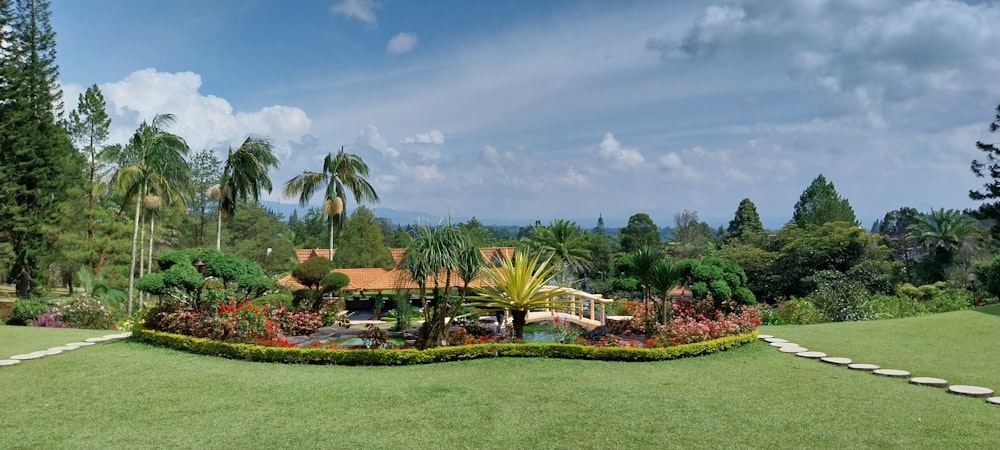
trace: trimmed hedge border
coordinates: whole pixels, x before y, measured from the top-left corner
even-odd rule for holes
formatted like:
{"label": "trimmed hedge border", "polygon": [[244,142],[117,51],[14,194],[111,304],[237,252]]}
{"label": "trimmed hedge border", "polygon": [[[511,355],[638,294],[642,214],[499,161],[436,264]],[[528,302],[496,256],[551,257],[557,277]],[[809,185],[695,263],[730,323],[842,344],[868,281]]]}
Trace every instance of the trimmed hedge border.
{"label": "trimmed hedge border", "polygon": [[661,348],[600,347],[586,345],[568,344],[537,344],[487,343],[433,348],[424,350],[408,349],[382,349],[364,350],[278,347],[231,343],[142,329],[133,330],[132,338],[144,343],[198,354],[259,362],[276,362],[280,363],[387,366],[421,364],[501,357],[530,357],[617,361],[661,361],[709,354],[738,347],[757,340],[757,332],[721,338],[713,340]]}

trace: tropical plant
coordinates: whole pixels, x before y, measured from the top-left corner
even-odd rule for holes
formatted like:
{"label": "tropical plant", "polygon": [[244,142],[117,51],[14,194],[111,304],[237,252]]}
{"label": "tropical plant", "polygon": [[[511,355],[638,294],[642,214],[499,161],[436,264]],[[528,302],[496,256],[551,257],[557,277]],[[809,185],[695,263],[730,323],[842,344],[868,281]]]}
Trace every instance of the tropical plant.
{"label": "tropical plant", "polygon": [[482,312],[507,311],[511,312],[514,335],[518,339],[523,339],[524,326],[528,312],[533,309],[552,308],[568,305],[571,300],[560,298],[566,291],[566,285],[552,287],[554,267],[551,263],[551,257],[542,260],[537,252],[533,257],[519,250],[511,257],[501,258],[499,266],[487,268],[483,271],[487,282],[485,287],[476,289],[477,295],[471,299],[471,306]]}
{"label": "tropical plant", "polygon": [[657,303],[660,323],[665,324],[669,321],[670,307],[671,298],[670,291],[677,287],[681,279],[682,273],[679,266],[671,263],[665,260],[659,260],[652,268],[647,276],[647,285],[651,290],[655,290],[659,295],[659,302]]}
{"label": "tropical plant", "polygon": [[212,188],[218,201],[218,216],[216,250],[221,250],[221,232],[223,218],[233,216],[239,202],[258,201],[262,190],[271,193],[272,185],[268,172],[271,167],[278,168],[278,159],[274,156],[271,143],[266,139],[248,136],[240,146],[234,150],[230,148],[224,164],[219,184]]}
{"label": "tropical plant", "polygon": [[[424,323],[416,339],[415,346],[420,349],[439,346],[447,343],[446,317],[455,317],[461,305],[460,301],[449,301],[454,273],[458,268],[462,249],[473,244],[467,242],[468,238],[457,225],[449,223],[436,228],[422,227],[413,243],[407,250],[400,263],[400,268],[404,270],[419,287],[421,294],[421,301],[424,306]],[[431,303],[426,297],[426,286],[429,281],[433,283],[434,298]]]}
{"label": "tropical plant", "polygon": [[927,253],[923,262],[926,269],[925,273],[929,282],[945,280],[945,270],[953,263],[956,252],[972,238],[979,235],[975,222],[961,211],[941,208],[937,210],[932,210],[926,215],[918,216],[917,221],[907,229],[907,239],[917,244]]}
{"label": "tropical plant", "polygon": [[564,265],[571,270],[578,273],[588,269],[591,265],[591,254],[587,247],[587,243],[580,233],[580,229],[575,222],[561,219],[557,219],[545,227],[536,226],[532,231],[529,241],[535,250],[551,254],[555,266]]}
{"label": "tropical plant", "polygon": [[134,203],[135,207],[128,287],[128,313],[132,314],[136,263],[139,244],[140,215],[142,206],[147,195],[151,193],[166,199],[168,203],[184,203],[188,195],[188,186],[190,182],[190,169],[184,159],[189,147],[181,137],[165,130],[176,121],[172,114],[158,114],[149,122],[142,122],[125,147],[120,148],[112,157],[120,165],[114,177],[115,185],[124,195],[123,211],[128,202]]}
{"label": "tropical plant", "polygon": [[286,182],[283,189],[283,195],[287,197],[297,196],[301,206],[305,206],[316,191],[325,183],[323,211],[327,218],[329,227],[329,243],[330,259],[333,259],[334,226],[343,227],[344,200],[346,196],[346,191],[350,191],[358,204],[363,200],[378,203],[379,197],[366,178],[369,172],[368,166],[358,155],[345,152],[343,147],[335,154],[329,154],[324,158],[322,172],[306,171]]}

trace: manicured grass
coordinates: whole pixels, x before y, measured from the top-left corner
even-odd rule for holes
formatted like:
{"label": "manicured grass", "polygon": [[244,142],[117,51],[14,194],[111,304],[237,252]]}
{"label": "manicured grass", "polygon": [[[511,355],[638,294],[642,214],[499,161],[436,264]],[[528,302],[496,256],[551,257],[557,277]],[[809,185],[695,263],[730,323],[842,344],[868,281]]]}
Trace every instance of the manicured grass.
{"label": "manicured grass", "polygon": [[994,448],[1000,445],[1000,409],[977,399],[946,394],[944,390],[910,385],[903,380],[885,378],[780,353],[760,342],[710,356],[655,363],[630,363],[537,359],[497,359],[402,367],[353,367],[264,364],[199,356],[125,341],[98,345],[1,369],[0,448],[492,448],[857,448]]}
{"label": "manicured grass", "polygon": [[0,359],[6,358],[12,355],[42,350],[72,342],[113,333],[115,331],[29,327],[0,325]]}
{"label": "manicured grass", "polygon": [[943,378],[954,384],[969,384],[987,387],[1000,392],[1000,304],[975,309],[903,319],[847,323],[835,323],[799,326],[782,326],[760,327],[759,332],[784,338],[810,349],[824,352],[831,356],[849,357],[856,362],[872,363],[884,367],[910,371],[915,376],[929,376]]}

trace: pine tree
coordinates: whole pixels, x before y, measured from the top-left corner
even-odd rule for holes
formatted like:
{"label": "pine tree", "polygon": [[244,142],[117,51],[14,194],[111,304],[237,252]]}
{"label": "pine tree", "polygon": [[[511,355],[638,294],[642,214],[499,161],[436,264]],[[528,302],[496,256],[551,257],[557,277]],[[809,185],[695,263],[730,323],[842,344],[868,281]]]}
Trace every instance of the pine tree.
{"label": "pine tree", "polygon": [[[974,175],[979,178],[985,178],[988,174],[990,181],[984,183],[982,190],[969,190],[969,196],[971,200],[983,202],[975,213],[975,218],[983,220],[990,220],[994,223],[991,228],[991,232],[995,238],[1000,238],[1000,201],[996,201],[1000,198],[1000,145],[993,143],[985,143],[977,140],[976,145],[977,149],[985,153],[987,158],[984,163],[977,160],[972,161],[970,168]],[[997,105],[995,119],[989,124],[989,132],[994,133],[1000,132],[1000,105]]]}
{"label": "pine tree", "polygon": [[0,25],[5,31],[0,38],[3,42],[0,58],[0,110],[0,221],[0,238],[10,242],[14,255],[11,273],[15,280],[17,296],[26,298],[39,282],[41,261],[49,249],[46,228],[55,224],[59,218],[57,205],[65,195],[65,190],[79,179],[79,167],[66,131],[58,122],[62,112],[61,90],[58,81],[55,34],[50,24],[49,2],[45,0],[18,0],[14,2],[0,0],[0,15],[8,22]]}
{"label": "pine tree", "polygon": [[793,216],[793,222],[803,229],[809,225],[821,225],[825,223],[839,221],[857,223],[855,214],[847,199],[842,198],[837,192],[832,182],[828,182],[821,173],[801,195],[799,200],[796,204]]}
{"label": "pine tree", "polygon": [[[85,227],[87,247],[91,247],[94,239],[94,210],[97,196],[101,189],[100,178],[104,175],[102,170],[106,165],[102,162],[103,144],[107,141],[111,121],[106,111],[106,103],[99,87],[95,84],[79,95],[78,108],[70,113],[67,124],[70,135],[76,145],[78,150],[84,154],[87,160],[87,179],[85,189],[87,193],[87,207],[85,213]],[[96,268],[97,258],[89,255],[85,262],[93,274]]]}
{"label": "pine tree", "polygon": [[336,268],[365,268],[380,267],[387,268],[392,267],[394,262],[388,249],[383,242],[382,233],[371,210],[364,206],[359,206],[348,219],[345,224],[345,232],[338,241],[336,250],[333,260]]}
{"label": "pine tree", "polygon": [[730,221],[727,230],[727,238],[741,241],[746,235],[763,232],[764,229],[754,203],[748,198],[744,198],[740,203],[734,215],[734,219]]}

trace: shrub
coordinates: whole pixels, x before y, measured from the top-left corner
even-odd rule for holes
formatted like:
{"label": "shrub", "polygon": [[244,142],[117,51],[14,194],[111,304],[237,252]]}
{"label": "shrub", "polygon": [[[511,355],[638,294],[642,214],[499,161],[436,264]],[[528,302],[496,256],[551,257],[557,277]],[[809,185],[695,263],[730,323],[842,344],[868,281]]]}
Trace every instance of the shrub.
{"label": "shrub", "polygon": [[322,278],[320,282],[321,290],[326,293],[336,292],[349,285],[350,281],[349,277],[345,274],[338,272],[330,272]]}
{"label": "shrub", "polygon": [[817,289],[807,298],[828,318],[836,322],[869,320],[875,317],[875,312],[867,301],[867,292],[861,284],[855,281],[841,278],[837,279],[819,281]]}
{"label": "shrub", "polygon": [[323,321],[320,313],[314,311],[304,310],[292,310],[283,306],[271,310],[268,314],[272,322],[279,328],[282,335],[287,336],[293,336],[308,335],[314,333],[323,326]]}
{"label": "shrub", "polygon": [[41,314],[37,319],[32,322],[32,326],[39,327],[64,328],[68,328],[73,326],[73,324],[62,320],[62,316],[55,307],[52,311]]}
{"label": "shrub", "polygon": [[224,328],[229,328],[231,322],[234,333],[225,340],[236,342],[251,343],[261,339],[270,339],[278,336],[279,332],[268,316],[265,308],[254,304],[248,300],[238,301],[231,300],[219,304],[217,316],[218,323],[211,321],[202,321],[209,324],[220,325]]}
{"label": "shrub", "polygon": [[801,298],[797,298],[793,296],[790,300],[785,301],[778,304],[774,307],[774,311],[783,322],[791,324],[807,324],[824,323],[829,321],[817,307],[807,299]]}
{"label": "shrub", "polygon": [[10,325],[27,325],[36,320],[41,315],[48,312],[49,308],[45,301],[34,299],[20,299],[14,304],[13,313],[7,323]]}
{"label": "shrub", "polygon": [[927,299],[925,303],[927,310],[933,313],[939,313],[965,309],[972,305],[973,301],[973,295],[969,292],[959,289],[947,288],[949,289],[940,290],[934,295]]}
{"label": "shrub", "polygon": [[112,311],[98,300],[83,294],[62,307],[61,311],[62,320],[69,323],[78,328],[91,329],[114,329],[115,325],[115,318],[112,314]]}
{"label": "shrub", "polygon": [[317,256],[314,256],[299,264],[292,272],[292,276],[302,285],[315,290],[319,289],[322,279],[329,274],[333,268],[332,262],[328,259]]}
{"label": "shrub", "polygon": [[902,318],[928,314],[928,310],[922,303],[915,299],[907,296],[893,295],[877,294],[869,297],[867,301],[873,309],[876,319],[885,319]]}
{"label": "shrub", "polygon": [[255,304],[264,306],[281,307],[290,308],[294,306],[294,298],[292,294],[284,293],[275,293],[273,294],[269,294],[258,297],[253,300]]}
{"label": "shrub", "polygon": [[762,325],[784,325],[789,323],[782,318],[778,313],[775,307],[768,305],[761,305],[760,311],[761,317]]}

